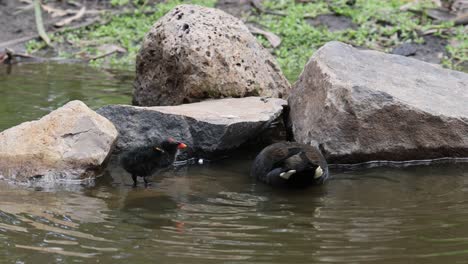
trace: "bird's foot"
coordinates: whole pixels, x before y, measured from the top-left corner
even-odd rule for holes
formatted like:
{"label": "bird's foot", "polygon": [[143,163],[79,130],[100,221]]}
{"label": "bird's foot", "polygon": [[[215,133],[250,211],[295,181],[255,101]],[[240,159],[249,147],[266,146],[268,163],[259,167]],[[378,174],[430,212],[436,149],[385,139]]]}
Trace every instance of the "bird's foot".
{"label": "bird's foot", "polygon": [[287,180],[295,173],[296,173],[296,170],[289,170],[289,171],[281,173],[279,176],[284,179]]}
{"label": "bird's foot", "polygon": [[137,186],[137,175],[133,175],[132,173],[133,187],[136,188]]}
{"label": "bird's foot", "polygon": [[145,178],[147,177],[144,177],[144,181],[145,187],[151,186],[151,182],[150,182]]}

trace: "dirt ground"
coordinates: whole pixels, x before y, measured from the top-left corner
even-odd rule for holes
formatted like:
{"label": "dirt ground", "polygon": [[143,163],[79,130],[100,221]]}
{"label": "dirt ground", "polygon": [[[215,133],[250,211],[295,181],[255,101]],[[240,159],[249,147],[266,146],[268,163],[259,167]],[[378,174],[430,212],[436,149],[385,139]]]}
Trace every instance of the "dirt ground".
{"label": "dirt ground", "polygon": [[[444,55],[447,55],[446,47],[447,41],[436,36],[425,36],[424,38],[425,42],[420,44],[414,43],[406,43],[394,48],[390,53],[410,57],[431,63],[440,64]],[[331,31],[343,30],[356,28],[358,26],[352,22],[350,18],[333,14],[327,14],[323,15],[320,15],[312,19],[307,19],[308,23],[313,27],[326,27]],[[252,6],[248,0],[219,0],[215,7],[223,10],[228,13],[237,17],[245,16],[250,14],[254,11]]]}
{"label": "dirt ground", "polygon": [[[0,23],[1,27],[0,42],[0,49],[7,48],[12,48],[18,51],[24,51],[24,40],[35,39],[38,35],[35,21],[34,10],[31,1],[9,0],[0,0]],[[87,11],[93,10],[93,11],[113,9],[109,1],[83,0],[81,1],[76,1],[75,4],[71,4],[67,1],[56,1],[47,3],[48,6],[59,9],[66,10],[73,10],[78,11],[85,5]],[[43,11],[42,14],[44,25],[47,32],[53,32],[59,29],[53,25],[66,17],[54,17],[50,14]],[[94,14],[86,14],[81,18],[66,26],[75,26],[83,23],[98,16],[95,11]]]}
{"label": "dirt ground", "polygon": [[[35,20],[34,11],[30,0],[0,0],[0,52],[5,48],[11,48],[18,52],[25,52],[24,42],[38,37]],[[422,44],[411,43],[402,45],[393,49],[392,53],[410,57],[433,63],[440,63],[442,58],[446,53],[445,46],[448,42],[435,36],[431,36],[426,38],[426,43]],[[73,1],[48,1],[47,5],[54,8],[65,10],[73,10],[77,11],[86,5],[86,11],[113,10],[117,9],[110,4],[110,0],[82,0],[73,2],[78,4],[69,4]],[[331,31],[357,27],[349,20],[351,19],[333,15],[321,15],[314,19],[308,20],[311,26],[327,26]],[[250,14],[254,11],[250,0],[219,0],[215,6],[235,16],[240,17]],[[66,17],[54,17],[43,10],[42,14],[45,27],[48,33],[61,30],[53,25]],[[96,19],[98,15],[97,12],[87,13],[81,18],[67,25],[67,27],[76,27]],[[152,3],[159,2],[156,0],[152,1]]]}

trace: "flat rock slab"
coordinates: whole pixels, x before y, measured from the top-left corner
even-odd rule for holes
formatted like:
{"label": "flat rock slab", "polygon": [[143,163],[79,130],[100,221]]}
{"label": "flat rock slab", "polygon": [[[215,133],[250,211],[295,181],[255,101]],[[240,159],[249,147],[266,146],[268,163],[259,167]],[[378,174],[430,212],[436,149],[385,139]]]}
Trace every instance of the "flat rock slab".
{"label": "flat rock slab", "polygon": [[244,98],[212,100],[176,106],[142,107],[123,105],[111,105],[100,108],[96,111],[113,122],[119,132],[119,138],[116,145],[117,152],[151,144],[156,144],[166,138],[171,137],[186,143],[189,147],[187,158],[197,154],[206,154],[233,149],[258,135],[275,120],[281,115],[283,108],[287,103],[285,100],[273,98],[248,97]]}
{"label": "flat rock slab", "polygon": [[262,96],[285,98],[289,94],[290,86],[280,69],[274,57],[259,43],[242,21],[220,10],[192,5],[181,5],[176,7],[159,20],[146,35],[136,59],[136,78],[134,83],[133,104],[142,106],[169,105],[175,105],[199,101],[209,98],[216,98]]}
{"label": "flat rock slab", "polygon": [[413,59],[369,50],[360,50],[339,42],[329,42],[316,52],[305,67],[289,98],[290,118],[295,139],[300,142],[318,144],[323,148],[330,162],[353,163],[375,160],[400,160],[427,159],[443,157],[468,157],[468,74],[445,69],[438,66]]}
{"label": "flat rock slab", "polygon": [[67,104],[36,121],[26,122],[6,130],[0,133],[0,175],[5,178],[16,180],[26,180],[30,178],[45,177],[49,179],[76,179],[92,177],[99,173],[110,154],[114,143],[117,137],[117,130],[111,122],[90,109],[82,101],[72,101]]}

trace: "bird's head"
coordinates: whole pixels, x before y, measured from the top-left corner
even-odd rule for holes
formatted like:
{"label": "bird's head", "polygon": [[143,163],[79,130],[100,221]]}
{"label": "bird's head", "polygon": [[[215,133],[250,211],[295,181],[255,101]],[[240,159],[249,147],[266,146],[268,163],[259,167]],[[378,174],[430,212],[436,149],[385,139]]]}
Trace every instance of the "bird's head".
{"label": "bird's head", "polygon": [[163,141],[159,147],[155,147],[155,148],[159,148],[159,150],[162,150],[171,153],[171,152],[175,152],[180,149],[183,149],[187,148],[187,145],[172,138],[167,138],[167,139]]}

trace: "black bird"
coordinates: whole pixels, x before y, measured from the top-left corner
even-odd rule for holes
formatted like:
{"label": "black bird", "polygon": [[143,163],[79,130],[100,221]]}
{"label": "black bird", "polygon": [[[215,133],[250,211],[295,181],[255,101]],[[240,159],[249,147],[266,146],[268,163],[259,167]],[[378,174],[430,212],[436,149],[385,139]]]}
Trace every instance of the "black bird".
{"label": "black bird", "polygon": [[146,177],[150,176],[158,170],[166,168],[173,164],[177,153],[179,149],[183,149],[188,146],[183,143],[179,142],[171,138],[169,138],[161,143],[159,146],[148,146],[136,148],[124,153],[121,158],[121,164],[124,169],[131,174],[135,187],[137,184],[137,176],[143,177],[146,186],[148,183]]}
{"label": "black bird", "polygon": [[324,183],[328,176],[328,167],[325,159],[320,151],[316,148],[311,146],[294,142],[280,142],[271,145],[263,149],[257,156],[251,168],[251,175],[255,177],[259,180],[273,186],[282,187],[303,188],[312,185],[318,185]]}

